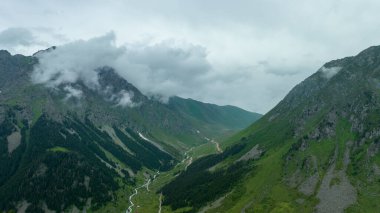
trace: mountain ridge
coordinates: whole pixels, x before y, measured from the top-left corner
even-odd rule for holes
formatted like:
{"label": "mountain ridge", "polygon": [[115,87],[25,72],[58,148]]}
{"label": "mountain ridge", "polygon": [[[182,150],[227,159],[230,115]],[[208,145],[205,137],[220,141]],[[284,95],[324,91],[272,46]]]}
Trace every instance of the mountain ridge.
{"label": "mountain ridge", "polygon": [[379,84],[380,72],[380,46],[373,46],[354,56],[331,61],[325,64],[315,73],[293,88],[283,100],[254,124],[222,143],[222,147],[231,147],[244,146],[241,150],[227,157],[215,156],[216,161],[203,167],[205,159],[193,162],[193,167],[200,167],[200,171],[183,173],[182,178],[197,176],[192,181],[192,191],[201,191],[207,188],[229,184],[223,175],[210,186],[201,182],[203,175],[219,174],[236,167],[240,159],[245,159],[248,169],[242,172],[240,177],[223,192],[216,190],[217,197],[210,196],[198,201],[191,197],[184,197],[179,200],[173,200],[172,189],[176,189],[177,194],[185,193],[188,189],[179,185],[181,179],[176,179],[161,189],[167,199],[163,202],[174,210],[187,207],[191,213],[202,209],[206,212],[342,212],[375,212],[379,207],[374,195],[379,194],[380,189],[378,185],[380,156],[378,142],[380,138],[379,129],[380,88]]}
{"label": "mountain ridge", "polygon": [[[205,138],[214,138],[220,134],[229,135],[238,130],[220,123],[208,123],[195,117],[184,116],[179,109],[175,110],[158,101],[150,99],[126,80],[122,78],[110,67],[100,67],[95,71],[99,80],[97,85],[90,85],[85,82],[63,83],[53,87],[31,82],[31,75],[39,57],[32,56],[12,55],[6,51],[0,51],[0,198],[0,207],[1,211],[23,209],[27,212],[60,211],[68,210],[72,208],[98,210],[108,203],[120,201],[120,192],[128,193],[133,191],[133,186],[146,177],[153,177],[155,172],[171,170],[183,157],[183,153],[191,147],[211,143]],[[249,116],[252,114],[242,110],[241,116]],[[120,206],[126,209],[124,201]],[[49,54],[43,51],[36,54]]]}

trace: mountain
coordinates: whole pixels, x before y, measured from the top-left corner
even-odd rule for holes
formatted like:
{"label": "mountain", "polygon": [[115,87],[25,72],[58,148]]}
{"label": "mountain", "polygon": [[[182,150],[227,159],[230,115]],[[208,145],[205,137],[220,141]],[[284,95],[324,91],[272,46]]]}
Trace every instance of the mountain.
{"label": "mountain", "polygon": [[225,141],[222,145],[225,149],[224,153],[210,155],[197,160],[170,182],[160,189],[164,197],[163,203],[170,211],[185,212],[263,212],[377,212],[380,207],[378,200],[380,193],[380,74],[380,45],[366,49],[355,56],[331,61],[325,64],[315,73],[292,89],[289,93],[278,105],[256,122],[244,130]]}
{"label": "mountain", "polygon": [[[168,104],[171,109],[179,113],[196,124],[202,122],[208,125],[203,125],[203,129],[207,129],[207,131],[212,132],[220,136],[214,136],[220,139],[224,139],[228,134],[234,131],[243,129],[248,126],[254,121],[258,120],[262,115],[257,113],[253,113],[246,111],[234,106],[220,106],[213,104],[209,104],[190,99],[185,99],[178,97],[171,97]],[[225,129],[226,134],[221,135],[222,129]]]}
{"label": "mountain", "polygon": [[57,46],[31,56],[13,55],[2,49],[0,53],[0,210],[7,212],[48,212],[77,211],[81,210],[100,211],[110,205],[117,206],[125,211],[129,205],[127,195],[133,194],[135,188],[141,181],[153,179],[161,172],[172,171],[191,147],[200,146],[213,146],[214,139],[233,134],[255,121],[260,115],[229,106],[223,107],[175,97],[167,104],[146,96],[133,85],[118,75],[112,67],[99,67],[96,71],[97,84],[91,86],[82,80],[72,83],[62,83],[56,86],[32,83],[31,76],[34,68],[39,62],[39,56],[56,50]]}

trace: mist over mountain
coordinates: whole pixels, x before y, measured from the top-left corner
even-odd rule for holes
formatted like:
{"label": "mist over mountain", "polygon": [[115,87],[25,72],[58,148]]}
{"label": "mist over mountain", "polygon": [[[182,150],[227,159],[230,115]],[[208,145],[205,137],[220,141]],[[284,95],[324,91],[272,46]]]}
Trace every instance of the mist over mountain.
{"label": "mist over mountain", "polygon": [[45,84],[50,87],[55,87],[63,83],[73,83],[80,80],[88,87],[94,88],[98,85],[97,68],[105,66],[113,67],[118,74],[131,82],[145,93],[154,96],[160,95],[163,101],[167,102],[170,96],[181,94],[193,94],[200,93],[200,90],[192,90],[196,87],[212,80],[211,73],[211,67],[206,58],[206,51],[201,47],[188,44],[184,47],[180,48],[169,42],[164,42],[151,46],[117,46],[115,43],[115,34],[111,32],[102,36],[86,40],[80,40],[60,46],[53,51],[42,51],[35,55],[39,60],[39,64],[35,66],[32,76],[33,82]]}
{"label": "mist over mountain", "polygon": [[142,213],[348,213],[379,212],[380,181],[380,45],[380,25],[380,1],[368,0],[355,1],[329,0],[310,1],[298,0],[234,0],[183,1],[175,0],[115,0],[111,1],[97,0],[1,0],[0,9],[0,213]]}
{"label": "mist over mountain", "polygon": [[67,59],[57,46],[38,52],[32,56],[12,55],[6,50],[0,50],[0,168],[0,208],[5,211],[17,211],[36,212],[89,210],[96,212],[141,210],[149,212],[159,209],[165,212],[275,212],[279,211],[298,212],[373,212],[378,209],[376,196],[379,192],[378,128],[379,118],[380,46],[373,46],[353,56],[327,62],[312,75],[294,87],[282,101],[264,116],[232,106],[220,106],[174,96],[164,101],[160,95],[145,95],[115,68],[108,65],[114,60],[89,58],[83,63],[70,54]]}
{"label": "mist over mountain", "polygon": [[7,211],[13,210],[30,212],[49,211],[61,211],[73,209],[85,209],[102,212],[108,203],[119,202],[118,208],[128,209],[128,199],[120,197],[120,193],[127,194],[133,191],[133,187],[145,178],[152,178],[160,172],[172,170],[182,159],[183,153],[191,147],[203,145],[207,147],[215,147],[213,141],[229,136],[258,119],[261,115],[230,106],[217,106],[175,96],[164,103],[156,98],[146,96],[124,78],[113,67],[107,66],[107,57],[102,61],[83,57],[80,53],[77,58],[73,55],[62,57],[65,48],[53,47],[30,56],[12,55],[4,49],[0,51],[0,175],[0,209]]}
{"label": "mist over mountain", "polygon": [[1,159],[0,193],[2,198],[1,206],[2,210],[59,211],[74,209],[104,212],[134,208],[133,195],[140,204],[142,198],[150,201],[139,208],[148,212],[158,208],[155,200],[159,198],[161,208],[167,212],[265,211],[315,212],[374,211],[378,208],[376,197],[371,195],[378,193],[378,131],[379,85],[380,47],[374,45],[355,56],[331,61],[325,64],[312,75],[293,88],[279,104],[264,116],[246,111],[232,106],[221,106],[173,96],[165,102],[153,96],[147,96],[113,69],[102,61],[92,68],[55,66],[39,62],[47,59],[46,54],[52,57],[59,47],[41,51],[32,56],[12,55],[8,51],[0,50],[1,85],[0,89]]}

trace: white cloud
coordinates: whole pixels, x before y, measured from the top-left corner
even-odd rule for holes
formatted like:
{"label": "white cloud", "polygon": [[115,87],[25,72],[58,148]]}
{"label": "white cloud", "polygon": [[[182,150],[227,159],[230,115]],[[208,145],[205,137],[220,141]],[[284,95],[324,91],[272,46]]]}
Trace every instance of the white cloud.
{"label": "white cloud", "polygon": [[324,78],[329,79],[336,75],[342,68],[343,67],[328,67],[328,68],[323,66],[320,70],[321,73]]}
{"label": "white cloud", "polygon": [[[187,1],[169,0],[165,1],[145,0],[116,0],[108,3],[101,0],[85,1],[37,0],[33,1],[21,0],[3,0],[0,10],[0,30],[17,27],[33,30],[33,35],[40,41],[46,41],[50,45],[61,45],[64,39],[72,41],[83,39],[87,40],[113,29],[118,36],[115,47],[128,42],[127,49],[114,64],[139,70],[131,74],[123,69],[124,76],[145,91],[175,94],[221,104],[234,104],[254,111],[265,112],[275,105],[294,85],[316,71],[322,64],[333,59],[353,55],[369,46],[380,44],[380,28],[374,27],[380,25],[380,16],[378,11],[380,1],[372,0],[357,1],[353,0],[325,0],[315,1],[293,0],[279,0],[253,1],[239,0],[234,1],[220,0],[203,1],[199,0]],[[164,44],[169,39],[195,45],[188,47],[181,45],[180,49],[185,52],[191,52],[191,58],[185,58],[165,52],[165,48],[171,50],[173,46]],[[204,71],[193,73],[197,78],[186,75],[164,78],[165,74],[178,75],[173,71],[175,66],[194,68],[191,62],[204,63],[199,69]],[[42,48],[35,45],[14,49],[14,53],[30,53]],[[37,31],[40,27],[50,29],[60,35],[65,35],[63,40],[53,35],[56,39],[48,38],[46,31]],[[178,64],[172,64],[173,69],[162,65],[164,59],[176,60]],[[129,54],[135,56],[126,61],[120,59]],[[158,62],[145,59],[153,56],[158,58]],[[158,76],[148,75],[144,73],[153,73]],[[161,67],[162,71],[157,71],[156,67]]]}
{"label": "white cloud", "polygon": [[165,41],[151,45],[147,44],[139,45],[129,45],[124,55],[117,60],[113,65],[121,75],[136,86],[146,94],[155,95],[160,94],[162,99],[175,95],[181,95],[192,91],[201,89],[205,83],[205,79],[210,72],[212,68],[207,59],[207,54],[205,48],[186,43],[178,44],[173,41]]}
{"label": "white cloud", "polygon": [[82,91],[79,89],[77,89],[71,86],[68,85],[63,88],[63,89],[66,93],[65,101],[66,100],[67,100],[71,98],[81,99],[83,95],[83,91]]}
{"label": "white cloud", "polygon": [[5,47],[22,46],[32,46],[30,45],[37,43],[36,39],[30,31],[24,28],[8,28],[0,33],[0,45]]}
{"label": "white cloud", "polygon": [[13,53],[21,53],[29,55],[42,48],[42,49],[49,45],[49,43],[53,43],[58,44],[62,42],[67,42],[67,38],[63,35],[58,33],[53,29],[44,27],[38,27],[27,29],[29,28],[17,27],[11,27],[0,31],[0,49],[5,49]]}
{"label": "white cloud", "polygon": [[76,41],[60,46],[53,51],[49,51],[38,55],[39,62],[35,67],[32,76],[32,81],[36,83],[41,83],[51,87],[56,87],[62,84],[70,83],[74,83],[81,80],[87,87],[94,89],[98,86],[98,72],[95,70],[104,66],[114,64],[115,60],[123,54],[124,54],[124,48],[119,48],[114,45],[114,39],[115,35],[113,33],[109,33],[103,36],[94,38],[87,41],[81,40]]}
{"label": "white cloud", "polygon": [[[201,92],[204,86],[206,81],[215,80],[208,75],[212,72],[212,68],[205,57],[207,57],[206,50],[202,47],[186,43],[177,43],[173,41],[167,41],[151,45],[147,44],[140,44],[124,46],[117,46],[115,43],[115,36],[112,32],[105,35],[87,40],[82,40],[76,41],[57,47],[55,50],[43,52],[37,55],[39,62],[35,67],[32,76],[32,82],[44,84],[50,87],[57,87],[63,84],[75,83],[79,81],[84,83],[88,88],[96,90],[99,86],[97,69],[105,66],[109,66],[115,68],[117,73],[136,86],[146,94],[158,97],[163,100],[167,99],[170,96],[182,94],[191,94],[195,91]],[[134,96],[126,93],[121,95],[119,105],[129,105],[129,99]]]}
{"label": "white cloud", "polygon": [[123,90],[118,93],[120,94],[115,95],[114,100],[115,101],[117,102],[116,106],[129,107],[134,107],[138,105],[132,101],[132,99],[134,95],[132,92],[128,92],[128,91]]}

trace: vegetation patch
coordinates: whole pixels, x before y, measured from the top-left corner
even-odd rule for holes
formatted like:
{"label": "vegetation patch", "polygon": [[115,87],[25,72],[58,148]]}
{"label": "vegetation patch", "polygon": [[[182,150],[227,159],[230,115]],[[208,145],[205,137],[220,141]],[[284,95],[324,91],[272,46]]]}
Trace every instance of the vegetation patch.
{"label": "vegetation patch", "polygon": [[170,205],[173,210],[188,207],[192,208],[186,212],[194,212],[209,202],[213,201],[224,194],[231,190],[245,174],[253,169],[253,165],[248,162],[240,162],[233,164],[226,168],[219,169],[211,173],[208,169],[230,156],[236,154],[244,148],[244,144],[231,147],[223,153],[207,156],[199,159],[192,164],[176,178],[171,182],[163,187],[161,190],[164,196],[163,205]]}
{"label": "vegetation patch", "polygon": [[329,185],[330,188],[335,185],[339,185],[341,183],[341,179],[339,177],[335,177],[331,179]]}
{"label": "vegetation patch", "polygon": [[70,150],[64,147],[57,146],[49,149],[46,149],[51,152],[62,152],[66,153],[70,152]]}

